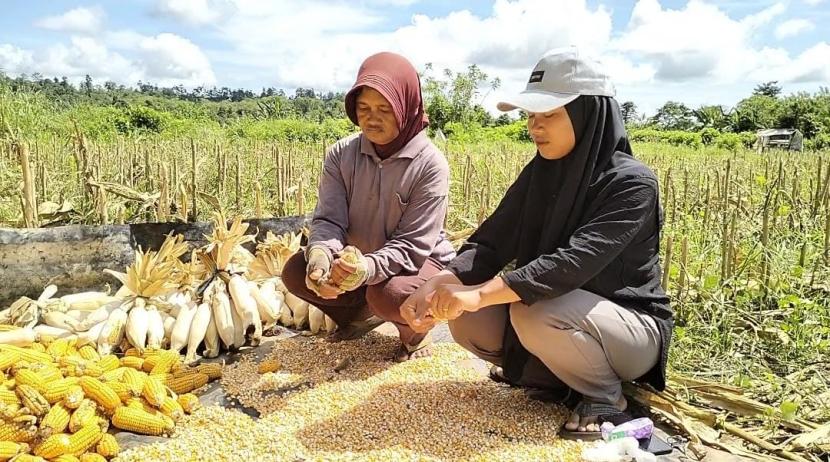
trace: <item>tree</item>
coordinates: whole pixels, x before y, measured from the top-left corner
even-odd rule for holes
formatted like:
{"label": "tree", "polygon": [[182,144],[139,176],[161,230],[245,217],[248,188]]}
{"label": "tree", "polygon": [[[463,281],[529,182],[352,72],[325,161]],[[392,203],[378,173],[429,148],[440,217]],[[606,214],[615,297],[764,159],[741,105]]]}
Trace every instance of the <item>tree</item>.
{"label": "tree", "polygon": [[753,92],[753,95],[761,95],[776,98],[779,96],[782,91],[782,87],[778,85],[778,81],[769,81],[756,86]]}
{"label": "tree", "polygon": [[694,116],[697,121],[700,128],[713,128],[722,131],[730,126],[730,119],[723,106],[717,105],[704,105],[693,111]]}
{"label": "tree", "polygon": [[696,129],[696,123],[694,117],[694,113],[686,106],[682,103],[673,101],[667,101],[657,112],[652,118],[652,121],[661,128],[665,130],[677,130],[690,131]]}
{"label": "tree", "polygon": [[625,101],[620,107],[624,123],[627,125],[636,120],[637,116],[637,107],[635,103],[631,101]]}
{"label": "tree", "polygon": [[92,96],[91,95],[93,88],[93,81],[90,75],[86,74],[84,81],[81,86],[82,91],[88,96]]}
{"label": "tree", "polygon": [[479,89],[485,85],[489,87],[488,92],[499,87],[500,83],[499,78],[488,82],[488,76],[476,65],[469,66],[465,72],[454,72],[448,68],[443,71],[443,79],[438,79],[427,74],[432,70],[432,64],[427,64],[425,73],[422,73],[422,92],[424,96],[424,106],[430,120],[430,124],[433,129],[444,129],[447,123],[455,122],[465,124],[493,125],[493,118],[480,105],[476,100],[479,94]]}
{"label": "tree", "polygon": [[773,97],[765,95],[756,94],[739,102],[732,114],[732,131],[738,132],[753,131],[769,128],[776,128],[781,115],[781,105],[779,100]]}

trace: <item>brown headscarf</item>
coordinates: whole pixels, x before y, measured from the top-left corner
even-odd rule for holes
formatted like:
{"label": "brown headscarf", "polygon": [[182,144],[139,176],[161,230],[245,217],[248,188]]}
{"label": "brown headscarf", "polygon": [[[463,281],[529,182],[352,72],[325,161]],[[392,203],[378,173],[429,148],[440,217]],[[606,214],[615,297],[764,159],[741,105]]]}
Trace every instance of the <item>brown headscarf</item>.
{"label": "brown headscarf", "polygon": [[356,126],[358,122],[356,111],[356,100],[362,87],[371,87],[380,93],[392,106],[398,125],[400,133],[393,141],[385,145],[374,145],[375,149],[380,157],[386,158],[397,152],[428,125],[428,119],[424,111],[419,76],[410,62],[402,56],[389,52],[381,52],[367,58],[360,67],[357,78],[352,88],[345,96],[345,109],[348,116]]}

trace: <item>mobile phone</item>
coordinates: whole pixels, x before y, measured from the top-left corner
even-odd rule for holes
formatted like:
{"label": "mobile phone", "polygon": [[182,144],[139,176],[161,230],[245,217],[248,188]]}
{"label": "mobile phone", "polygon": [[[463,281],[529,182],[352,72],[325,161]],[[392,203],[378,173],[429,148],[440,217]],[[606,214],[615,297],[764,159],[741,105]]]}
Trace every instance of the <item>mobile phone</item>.
{"label": "mobile phone", "polygon": [[673,451],[673,447],[665,441],[659,437],[653,434],[650,438],[646,439],[639,439],[639,445],[640,449],[651,453],[657,455],[663,455],[671,453]]}

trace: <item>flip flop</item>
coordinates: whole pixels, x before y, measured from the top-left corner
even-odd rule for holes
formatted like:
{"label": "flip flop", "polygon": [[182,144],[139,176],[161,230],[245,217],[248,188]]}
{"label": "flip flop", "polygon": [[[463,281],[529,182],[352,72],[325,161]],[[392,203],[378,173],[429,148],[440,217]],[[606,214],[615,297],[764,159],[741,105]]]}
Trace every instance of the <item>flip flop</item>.
{"label": "flip flop", "polygon": [[393,361],[401,363],[410,359],[412,354],[418,351],[420,351],[431,346],[433,342],[430,333],[427,333],[425,337],[416,345],[407,345],[402,343],[396,352]]}
{"label": "flip flop", "polygon": [[502,366],[492,365],[489,371],[488,377],[492,380],[498,383],[501,383],[509,385],[512,387],[517,386],[510,381],[505,377]]}
{"label": "flip flop", "polygon": [[[596,424],[601,425],[605,422],[609,422],[616,426],[629,421],[633,420],[632,416],[625,411],[621,411],[611,404],[587,401],[583,400],[576,405],[573,412],[577,414],[582,418],[594,415],[597,419]],[[568,430],[563,426],[558,435],[563,439],[572,440],[592,441],[603,438],[600,431],[588,431]]]}

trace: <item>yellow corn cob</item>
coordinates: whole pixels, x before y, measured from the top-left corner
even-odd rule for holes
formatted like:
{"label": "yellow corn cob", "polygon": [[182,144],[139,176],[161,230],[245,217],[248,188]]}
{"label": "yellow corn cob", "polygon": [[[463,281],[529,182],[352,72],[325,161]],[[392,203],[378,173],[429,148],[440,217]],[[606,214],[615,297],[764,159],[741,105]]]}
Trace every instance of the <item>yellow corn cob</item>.
{"label": "yellow corn cob", "polygon": [[171,368],[170,372],[174,374],[178,373],[180,371],[184,368],[186,368],[185,364],[181,361],[177,361]]}
{"label": "yellow corn cob", "polygon": [[182,407],[175,398],[171,397],[166,397],[163,401],[159,409],[163,414],[171,418],[175,421],[180,420],[184,415],[184,411]]}
{"label": "yellow corn cob", "polygon": [[66,395],[62,401],[62,404],[69,409],[77,409],[82,403],[84,399],[84,393],[82,388],[78,385],[74,385],[67,391]]}
{"label": "yellow corn cob", "polygon": [[21,403],[15,392],[4,387],[0,387],[0,403],[8,405],[15,405]]}
{"label": "yellow corn cob", "polygon": [[97,453],[92,452],[88,452],[80,456],[80,462],[107,462],[107,459],[101,455]]}
{"label": "yellow corn cob", "polygon": [[129,368],[124,371],[124,373],[122,377],[122,381],[130,388],[131,392],[137,396],[141,394],[143,390],[145,381],[147,377],[143,372],[140,372],[134,369],[129,369]]}
{"label": "yellow corn cob", "polygon": [[218,363],[204,363],[196,367],[197,371],[204,374],[208,376],[209,380],[214,380],[218,379],[222,377],[222,365]]}
{"label": "yellow corn cob", "polygon": [[37,436],[37,426],[13,422],[0,422],[0,441],[10,441],[20,443],[31,443]]}
{"label": "yellow corn cob", "polygon": [[198,372],[195,368],[184,366],[177,371],[172,373],[169,377],[170,378],[176,378],[191,374]]}
{"label": "yellow corn cob", "polygon": [[51,365],[45,365],[45,366],[36,371],[36,373],[44,385],[43,384],[44,392],[47,385],[52,382],[59,380],[63,378],[62,372],[58,368]]}
{"label": "yellow corn cob", "polygon": [[182,394],[191,392],[205,385],[209,382],[209,377],[205,374],[198,372],[188,374],[180,377],[172,378],[167,381],[167,385],[175,394]]}
{"label": "yellow corn cob", "polygon": [[140,351],[136,348],[135,347],[131,347],[124,351],[124,356],[127,357],[141,357],[142,355]]}
{"label": "yellow corn cob", "polygon": [[33,343],[29,348],[35,352],[44,353],[46,352],[46,348],[43,344],[39,343]]}
{"label": "yellow corn cob", "polygon": [[68,453],[71,444],[70,435],[63,433],[58,433],[48,437],[41,443],[34,448],[34,454],[40,457],[51,459],[59,456]]}
{"label": "yellow corn cob", "polygon": [[19,356],[19,360],[31,363],[47,363],[52,362],[52,356],[44,352],[39,352],[33,349],[20,347],[13,345],[0,345],[0,351],[10,351],[15,353]]}
{"label": "yellow corn cob", "polygon": [[0,332],[6,332],[16,330],[20,328],[19,326],[8,324],[0,324]]}
{"label": "yellow corn cob", "polygon": [[262,374],[270,372],[275,372],[281,368],[281,364],[278,360],[274,359],[269,359],[261,362],[258,366],[257,370],[259,374]]}
{"label": "yellow corn cob", "polygon": [[120,361],[122,366],[132,368],[138,370],[143,370],[142,366],[143,366],[144,359],[140,357],[136,356],[123,356]]}
{"label": "yellow corn cob", "polygon": [[153,375],[164,374],[169,373],[174,365],[179,362],[179,358],[178,354],[171,352],[166,352],[159,355],[159,359],[155,363],[153,368],[148,372]]}
{"label": "yellow corn cob", "polygon": [[25,384],[18,384],[15,389],[15,390],[23,405],[27,407],[32,414],[39,417],[45,415],[49,410],[50,405],[46,399],[34,388]]}
{"label": "yellow corn cob", "polygon": [[147,377],[144,383],[144,386],[142,391],[142,395],[148,402],[157,407],[159,407],[167,395],[167,391],[163,383],[155,377]]}
{"label": "yellow corn cob", "polygon": [[81,429],[85,425],[91,422],[93,422],[96,416],[96,406],[95,402],[89,399],[83,399],[80,405],[72,414],[70,419],[69,428],[70,432],[74,433]]}
{"label": "yellow corn cob", "polygon": [[61,404],[59,403],[52,406],[52,407],[40,423],[40,429],[43,431],[47,431],[51,434],[60,433],[67,429],[71,416],[71,411]]}
{"label": "yellow corn cob", "polygon": [[119,359],[114,355],[105,355],[98,361],[98,365],[101,367],[104,372],[108,372],[116,369],[121,366]]}
{"label": "yellow corn cob", "polygon": [[104,373],[98,378],[103,382],[122,381],[124,373],[128,368],[119,367],[115,369]]}
{"label": "yellow corn cob", "polygon": [[96,378],[83,376],[80,380],[80,385],[84,391],[85,395],[90,398],[103,408],[106,412],[112,412],[119,406],[121,402],[117,394],[112,389],[108,387],[102,382]]}
{"label": "yellow corn cob", "polygon": [[147,373],[150,373],[158,362],[161,360],[162,356],[156,352],[148,356],[145,356],[144,361],[142,365],[142,370]]}
{"label": "yellow corn cob", "polygon": [[103,368],[95,362],[88,361],[83,364],[81,371],[81,375],[85,376],[97,378],[101,376],[104,372]]}
{"label": "yellow corn cob", "polygon": [[45,385],[42,381],[40,377],[35,372],[30,369],[26,368],[21,368],[14,373],[14,377],[17,385],[26,385],[30,386],[39,392],[42,392]]}
{"label": "yellow corn cob", "polygon": [[56,359],[66,355],[70,348],[71,344],[74,344],[75,340],[65,339],[57,339],[50,344],[47,349],[47,353],[48,353]]}
{"label": "yellow corn cob", "polygon": [[29,454],[20,454],[10,462],[46,462],[46,459],[41,457]]}
{"label": "yellow corn cob", "polygon": [[70,437],[70,444],[68,452],[78,457],[80,456],[96,445],[102,437],[102,432],[97,422],[93,422],[85,425]]}
{"label": "yellow corn cob", "polygon": [[159,415],[153,415],[141,409],[129,406],[123,407],[117,408],[112,418],[112,423],[116,428],[141,434],[157,436],[161,435],[172,430],[164,419]]}
{"label": "yellow corn cob", "polygon": [[28,453],[29,447],[26,443],[17,443],[10,441],[0,441],[0,461],[7,461],[19,454]]}
{"label": "yellow corn cob", "polygon": [[90,345],[85,345],[78,350],[78,352],[82,358],[91,361],[99,361],[101,358],[96,349]]}
{"label": "yellow corn cob", "polygon": [[125,383],[119,382],[106,382],[105,385],[114,391],[118,395],[119,399],[122,403],[126,403],[132,398],[136,396],[132,392],[130,388]]}
{"label": "yellow corn cob", "polygon": [[53,404],[62,400],[63,400],[73,385],[78,385],[78,379],[73,377],[68,378],[65,378],[54,381],[47,384],[45,389],[42,394],[50,404]]}
{"label": "yellow corn cob", "polygon": [[71,454],[64,454],[53,459],[49,462],[80,462],[80,459]]}
{"label": "yellow corn cob", "polygon": [[197,410],[201,406],[199,400],[197,396],[191,393],[184,393],[186,394],[179,395],[177,400],[180,405],[185,413],[191,414]]}
{"label": "yellow corn cob", "polygon": [[20,360],[20,355],[13,351],[8,350],[0,351],[0,371],[4,371],[16,363]]}
{"label": "yellow corn cob", "polygon": [[107,458],[112,458],[118,455],[120,448],[118,443],[116,439],[113,435],[107,433],[103,435],[101,439],[98,443],[96,447],[96,451],[98,454]]}

